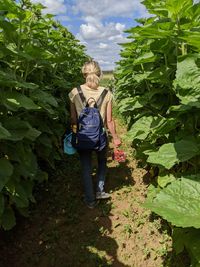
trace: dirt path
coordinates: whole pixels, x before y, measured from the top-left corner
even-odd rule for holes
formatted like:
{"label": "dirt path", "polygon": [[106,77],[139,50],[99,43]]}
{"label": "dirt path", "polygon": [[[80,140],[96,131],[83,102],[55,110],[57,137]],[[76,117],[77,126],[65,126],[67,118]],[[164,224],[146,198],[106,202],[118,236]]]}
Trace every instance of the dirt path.
{"label": "dirt path", "polygon": [[[141,208],[141,203],[144,201],[147,185],[142,181],[146,171],[137,167],[136,162],[131,155],[131,150],[128,145],[124,145],[125,152],[127,151],[128,159],[125,164],[119,164],[112,161],[111,156],[112,149],[110,150],[108,162],[107,191],[112,191],[112,199],[109,201],[102,201],[96,209],[92,210],[88,209],[83,203],[81,199],[82,195],[82,189],[80,181],[79,160],[75,157],[67,157],[60,165],[58,171],[52,174],[50,181],[36,194],[38,204],[33,208],[30,219],[20,218],[18,225],[13,231],[6,233],[1,233],[1,239],[0,246],[1,252],[0,267],[36,267],[101,267],[111,266],[118,267],[150,267],[173,266],[170,262],[171,240],[159,218],[152,216],[150,212]],[[119,131],[124,134],[123,126],[118,123]]]}

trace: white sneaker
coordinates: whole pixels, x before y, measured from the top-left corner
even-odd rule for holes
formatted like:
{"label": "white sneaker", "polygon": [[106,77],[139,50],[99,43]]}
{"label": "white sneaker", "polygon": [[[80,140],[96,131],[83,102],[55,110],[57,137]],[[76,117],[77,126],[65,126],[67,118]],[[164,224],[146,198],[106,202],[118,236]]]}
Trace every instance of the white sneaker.
{"label": "white sneaker", "polygon": [[111,197],[111,195],[105,192],[97,192],[96,195],[96,199],[107,199]]}

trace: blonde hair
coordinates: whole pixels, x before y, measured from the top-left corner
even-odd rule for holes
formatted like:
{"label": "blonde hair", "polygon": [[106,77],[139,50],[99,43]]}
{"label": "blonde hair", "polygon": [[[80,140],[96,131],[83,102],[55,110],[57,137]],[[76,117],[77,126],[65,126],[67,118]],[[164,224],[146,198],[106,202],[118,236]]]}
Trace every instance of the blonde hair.
{"label": "blonde hair", "polygon": [[102,74],[101,69],[98,63],[99,62],[94,61],[91,61],[87,62],[83,65],[82,70],[83,75],[86,79],[86,82],[87,86],[93,89],[97,89],[99,85],[100,81],[100,78]]}

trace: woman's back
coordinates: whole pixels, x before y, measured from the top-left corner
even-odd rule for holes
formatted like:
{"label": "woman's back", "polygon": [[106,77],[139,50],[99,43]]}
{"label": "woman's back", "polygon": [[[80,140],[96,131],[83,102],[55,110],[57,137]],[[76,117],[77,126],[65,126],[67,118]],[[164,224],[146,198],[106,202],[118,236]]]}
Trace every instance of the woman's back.
{"label": "woman's back", "polygon": [[[99,110],[102,117],[104,124],[106,120],[106,115],[107,105],[112,99],[113,98],[112,94],[109,90],[104,87],[99,86],[97,89],[93,89],[84,84],[82,86],[81,84],[81,89],[86,100],[87,101],[90,99],[88,98],[93,98],[97,103],[97,101],[104,90],[108,90],[108,92],[105,97]],[[69,93],[69,97],[72,103],[74,103],[75,107],[76,107],[77,115],[79,116],[83,108],[83,104],[79,95],[78,90],[79,89],[75,88]],[[91,105],[95,102],[91,99],[89,103]]]}

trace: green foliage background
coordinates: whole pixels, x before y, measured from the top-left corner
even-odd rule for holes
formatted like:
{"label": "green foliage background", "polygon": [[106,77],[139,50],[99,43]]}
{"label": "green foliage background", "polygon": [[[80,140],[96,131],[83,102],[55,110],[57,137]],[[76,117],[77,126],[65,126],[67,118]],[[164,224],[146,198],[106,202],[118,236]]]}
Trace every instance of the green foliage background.
{"label": "green foliage background", "polygon": [[67,98],[67,94],[76,84],[81,82],[80,70],[82,65],[87,59],[84,48],[65,27],[55,20],[53,16],[49,14],[43,16],[42,11],[43,8],[41,4],[34,5],[28,0],[23,0],[17,3],[13,0],[5,0],[0,2],[0,223],[3,228],[7,230],[11,229],[15,224],[15,214],[14,209],[17,209],[21,214],[26,215],[29,202],[35,202],[32,192],[35,182],[40,182],[48,179],[48,174],[39,162],[46,163],[49,167],[54,168],[55,160],[62,160],[62,155],[60,141],[65,129],[69,116]]}
{"label": "green foliage background", "polygon": [[130,42],[122,45],[121,59],[115,74],[116,79],[117,95],[120,112],[127,121],[129,130],[127,137],[133,142],[138,158],[143,159],[153,168],[157,169],[158,174],[155,178],[154,185],[150,186],[145,206],[160,215],[173,225],[183,228],[173,228],[175,240],[175,247],[179,253],[186,247],[192,258],[192,266],[199,266],[200,248],[199,230],[194,230],[200,228],[199,220],[200,208],[200,111],[200,13],[200,3],[194,4],[192,0],[154,0],[142,1],[152,16],[146,19],[137,19],[138,25],[128,30]]}

